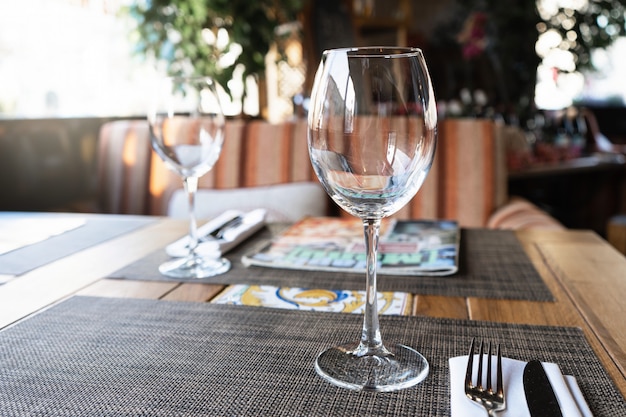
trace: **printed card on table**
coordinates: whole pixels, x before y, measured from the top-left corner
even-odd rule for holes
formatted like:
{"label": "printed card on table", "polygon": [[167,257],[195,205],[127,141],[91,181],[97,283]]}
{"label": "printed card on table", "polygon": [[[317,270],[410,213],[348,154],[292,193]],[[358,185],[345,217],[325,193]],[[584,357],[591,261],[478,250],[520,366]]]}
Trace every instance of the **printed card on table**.
{"label": "printed card on table", "polygon": [[[220,304],[259,306],[287,309],[363,314],[364,310],[365,298],[365,291],[330,290],[278,287],[266,285],[250,285],[239,284],[229,286],[210,302]],[[379,314],[394,315],[407,315],[411,313],[412,297],[411,293],[397,292],[378,292],[377,303]]]}
{"label": "printed card on table", "polygon": [[[365,273],[366,261],[363,226],[360,220],[356,219],[320,217],[309,217],[293,225],[270,243],[242,257],[242,262],[246,265],[291,269]],[[380,233],[378,256],[378,270],[380,274],[397,275],[449,275],[457,272],[460,235],[458,225],[455,221],[441,220],[383,220]]]}

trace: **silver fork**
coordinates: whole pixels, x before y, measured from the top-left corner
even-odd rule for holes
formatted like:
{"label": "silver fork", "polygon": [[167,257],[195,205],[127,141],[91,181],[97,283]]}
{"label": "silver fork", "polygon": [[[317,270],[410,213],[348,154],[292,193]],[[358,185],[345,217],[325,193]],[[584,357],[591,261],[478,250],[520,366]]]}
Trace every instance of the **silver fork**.
{"label": "silver fork", "polygon": [[486,382],[486,387],[483,387],[483,365],[484,341],[480,342],[478,368],[476,385],[472,382],[473,364],[475,345],[475,339],[472,339],[468,360],[465,382],[465,394],[471,400],[485,408],[489,416],[495,417],[497,412],[504,410],[506,406],[502,374],[502,361],[500,345],[497,346],[496,390],[493,391],[491,365],[492,347],[490,342],[488,348],[488,354]]}
{"label": "silver fork", "polygon": [[243,216],[236,216],[209,233],[205,236],[201,237],[200,240],[203,241],[215,239],[219,239],[223,238],[226,232],[231,229],[237,227],[242,224],[243,220]]}

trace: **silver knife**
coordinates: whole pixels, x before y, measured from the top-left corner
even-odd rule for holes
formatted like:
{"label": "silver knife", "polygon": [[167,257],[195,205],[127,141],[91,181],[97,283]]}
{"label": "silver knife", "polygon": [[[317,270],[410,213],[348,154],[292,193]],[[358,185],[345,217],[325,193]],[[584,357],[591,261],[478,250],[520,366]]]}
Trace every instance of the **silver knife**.
{"label": "silver knife", "polygon": [[526,400],[531,417],[562,417],[562,413],[558,401],[544,369],[540,361],[532,360],[526,364],[523,374],[523,382]]}

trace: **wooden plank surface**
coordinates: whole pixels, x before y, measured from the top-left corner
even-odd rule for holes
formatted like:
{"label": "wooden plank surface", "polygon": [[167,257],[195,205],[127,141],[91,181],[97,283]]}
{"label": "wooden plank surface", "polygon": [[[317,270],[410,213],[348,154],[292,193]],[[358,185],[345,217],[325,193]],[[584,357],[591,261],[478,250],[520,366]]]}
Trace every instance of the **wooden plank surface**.
{"label": "wooden plank surface", "polygon": [[555,303],[538,306],[525,306],[524,321],[540,324],[577,326],[583,329],[589,341],[622,393],[626,393],[626,326],[621,318],[624,314],[624,299],[626,299],[626,258],[596,234],[590,231],[565,231],[555,232],[528,231],[517,233],[518,237],[546,283],[556,298]]}
{"label": "wooden plank surface", "polygon": [[0,287],[0,328],[75,293],[128,264],[141,258],[175,240],[185,233],[186,222],[172,219],[152,224],[123,236],[102,243],[41,267],[8,282]]}
{"label": "wooden plank surface", "polygon": [[181,284],[174,282],[161,282],[139,281],[112,279],[102,279],[77,292],[78,295],[124,298],[160,299]]}
{"label": "wooden plank surface", "polygon": [[426,295],[415,295],[414,300],[412,315],[420,316],[419,315],[434,317],[465,319],[469,319],[466,299],[462,297],[450,297]]}
{"label": "wooden plank surface", "polygon": [[225,287],[224,285],[215,284],[193,283],[186,283],[180,285],[173,290],[164,295],[162,299],[174,301],[190,301],[205,302],[210,300],[220,293]]}

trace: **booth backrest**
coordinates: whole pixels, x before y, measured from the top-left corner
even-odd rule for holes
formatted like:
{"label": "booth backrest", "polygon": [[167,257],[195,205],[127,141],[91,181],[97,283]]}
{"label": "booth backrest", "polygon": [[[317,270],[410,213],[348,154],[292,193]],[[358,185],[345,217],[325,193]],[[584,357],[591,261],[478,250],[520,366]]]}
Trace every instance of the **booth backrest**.
{"label": "booth backrest", "polygon": [[[500,126],[492,121],[475,119],[444,120],[438,127],[438,141],[435,161],[426,181],[414,199],[395,216],[399,218],[436,218],[457,219],[463,227],[478,227],[486,225],[488,218],[507,199],[506,182],[505,152],[500,135]],[[256,120],[227,120],[224,146],[219,160],[213,170],[200,179],[200,188],[229,189],[299,182],[316,181],[308,156],[306,119],[300,119],[277,124]],[[167,169],[161,160],[151,151],[147,123],[139,120],[118,120],[103,124],[100,135],[99,157],[100,195],[101,206],[104,212],[162,215],[166,213],[170,197],[175,190],[182,188],[181,178]]]}
{"label": "booth backrest", "polygon": [[438,208],[438,217],[448,219],[456,219],[462,226],[473,227],[484,226],[493,212],[499,207],[506,203],[508,198],[505,142],[504,138],[507,128],[490,120],[474,119],[450,119],[440,124],[439,129],[438,158],[439,156],[440,198]]}
{"label": "booth backrest", "polygon": [[147,123],[142,120],[121,120],[108,122],[102,125],[99,135],[97,172],[98,180],[97,206],[100,212],[117,214],[148,214],[150,171],[150,162],[152,155]]}

